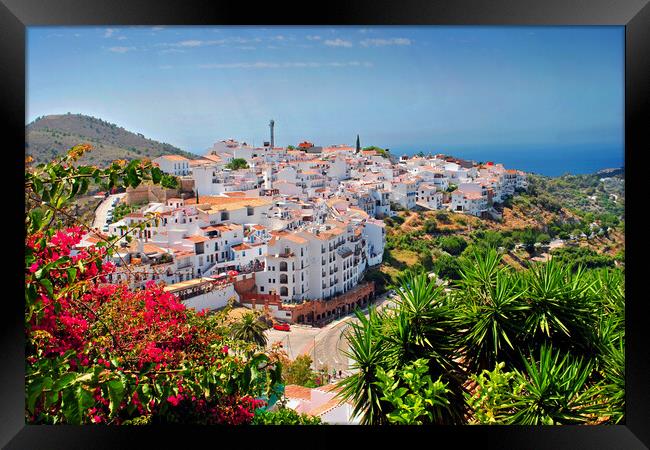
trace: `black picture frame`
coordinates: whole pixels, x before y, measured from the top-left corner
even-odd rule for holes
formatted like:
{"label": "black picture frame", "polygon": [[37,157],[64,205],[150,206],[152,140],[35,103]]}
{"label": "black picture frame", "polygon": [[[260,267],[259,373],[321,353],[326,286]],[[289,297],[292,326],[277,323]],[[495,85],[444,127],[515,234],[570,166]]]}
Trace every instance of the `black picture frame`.
{"label": "black picture frame", "polygon": [[642,263],[642,212],[626,207],[626,234],[633,244],[627,248],[626,401],[626,421],[624,425],[583,427],[409,427],[383,429],[368,427],[296,427],[291,429],[266,427],[231,428],[201,427],[175,427],[37,426],[24,424],[24,341],[22,296],[24,276],[20,262],[23,252],[19,236],[24,236],[24,227],[19,219],[24,211],[21,190],[24,156],[25,134],[25,79],[26,27],[38,25],[437,25],[624,25],[626,30],[625,127],[626,192],[628,204],[638,205],[647,189],[635,189],[643,179],[641,156],[649,148],[647,120],[650,82],[650,7],[647,0],[545,0],[514,0],[396,1],[374,0],[334,3],[255,3],[242,1],[200,0],[171,1],[167,0],[0,0],[0,116],[8,131],[3,137],[4,157],[9,163],[0,177],[4,182],[5,198],[15,200],[16,213],[10,213],[5,242],[10,248],[4,284],[11,287],[11,294],[3,295],[0,395],[0,444],[9,448],[125,448],[140,440],[148,447],[163,443],[163,447],[185,445],[197,438],[206,438],[211,446],[224,445],[225,437],[256,446],[300,445],[334,448],[353,439],[383,445],[416,445],[422,437],[433,446],[450,438],[455,446],[477,445],[502,448],[590,448],[634,449],[650,447],[650,345],[643,312],[642,272],[648,265]]}

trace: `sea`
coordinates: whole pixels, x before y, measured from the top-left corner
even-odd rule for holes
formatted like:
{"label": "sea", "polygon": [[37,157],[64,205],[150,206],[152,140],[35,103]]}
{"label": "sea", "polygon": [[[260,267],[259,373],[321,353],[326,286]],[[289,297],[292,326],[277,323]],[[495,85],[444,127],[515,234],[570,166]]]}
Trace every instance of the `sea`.
{"label": "sea", "polygon": [[450,148],[433,148],[422,145],[390,148],[390,153],[396,156],[406,155],[411,156],[421,151],[425,154],[436,154],[441,153],[462,159],[473,160],[477,162],[488,162],[501,163],[508,169],[515,169],[551,177],[555,177],[567,174],[591,174],[603,169],[624,167],[624,151],[618,147],[602,146],[533,147],[483,148]]}

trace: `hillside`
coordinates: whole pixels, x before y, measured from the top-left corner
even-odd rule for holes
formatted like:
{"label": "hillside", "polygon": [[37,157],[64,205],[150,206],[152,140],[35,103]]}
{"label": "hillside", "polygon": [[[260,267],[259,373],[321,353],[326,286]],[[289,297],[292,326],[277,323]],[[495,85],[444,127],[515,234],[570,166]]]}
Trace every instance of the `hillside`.
{"label": "hillside", "polygon": [[44,115],[26,126],[26,155],[31,156],[36,164],[49,161],[74,146],[83,143],[88,143],[93,146],[93,150],[80,159],[80,163],[102,166],[108,165],[112,161],[118,159],[128,160],[146,158],[150,159],[167,154],[178,154],[194,160],[197,156],[169,144],[146,138],[141,134],[132,132],[116,125],[97,118],[80,114]]}
{"label": "hillside", "polygon": [[497,208],[502,214],[502,220],[482,219],[449,211],[401,211],[393,219],[385,219],[387,243],[382,265],[370,272],[369,277],[384,286],[397,282],[398,275],[407,269],[420,267],[440,274],[444,278],[458,278],[460,259],[470,254],[473,248],[495,245],[504,249],[503,262],[517,269],[525,269],[532,261],[544,261],[555,255],[593,267],[620,265],[624,260],[625,239],[624,230],[624,173],[612,170],[589,175],[550,177],[531,176],[529,191],[519,193]]}

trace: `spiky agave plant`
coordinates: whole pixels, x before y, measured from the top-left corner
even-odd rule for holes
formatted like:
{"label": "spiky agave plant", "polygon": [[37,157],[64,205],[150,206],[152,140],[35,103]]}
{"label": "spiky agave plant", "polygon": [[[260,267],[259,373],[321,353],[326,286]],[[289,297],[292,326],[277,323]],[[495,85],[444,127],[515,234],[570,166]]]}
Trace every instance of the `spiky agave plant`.
{"label": "spiky agave plant", "polygon": [[529,358],[524,359],[524,370],[515,369],[514,390],[504,396],[505,409],[509,412],[504,422],[508,424],[533,425],[576,424],[592,422],[602,408],[597,399],[601,388],[589,381],[593,366],[590,361],[585,362],[580,358],[575,358],[567,353],[563,354],[549,346],[542,345],[539,352],[539,360],[531,353]]}
{"label": "spiky agave plant", "polygon": [[381,335],[382,317],[374,308],[370,308],[368,318],[359,311],[355,311],[357,321],[352,322],[346,331],[346,336],[348,343],[348,349],[342,352],[353,361],[351,368],[354,374],[338,382],[337,385],[341,390],[338,397],[353,404],[353,416],[361,416],[361,424],[368,425],[378,425],[387,423],[387,414],[391,408],[389,403],[381,399],[383,395],[378,385],[377,368],[387,366],[387,352]]}

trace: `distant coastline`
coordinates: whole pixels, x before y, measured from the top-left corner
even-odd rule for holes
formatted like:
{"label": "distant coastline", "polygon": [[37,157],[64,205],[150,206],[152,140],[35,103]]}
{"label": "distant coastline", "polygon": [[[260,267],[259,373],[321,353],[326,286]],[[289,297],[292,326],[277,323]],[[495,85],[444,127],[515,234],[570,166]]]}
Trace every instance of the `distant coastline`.
{"label": "distant coastline", "polygon": [[588,146],[557,148],[539,148],[523,147],[519,150],[511,147],[502,149],[494,148],[480,148],[470,149],[443,147],[430,148],[426,150],[424,146],[403,147],[390,148],[390,152],[396,156],[406,155],[411,156],[421,151],[427,154],[445,153],[455,157],[483,162],[490,161],[497,163],[503,163],[506,167],[546,176],[555,177],[567,174],[591,174],[610,169],[619,170],[624,167],[624,154],[622,150],[605,146],[599,148]]}

